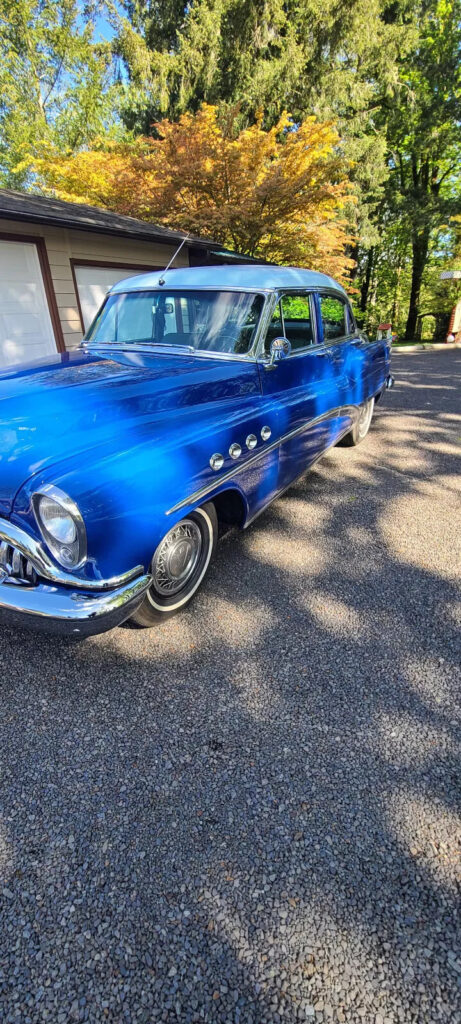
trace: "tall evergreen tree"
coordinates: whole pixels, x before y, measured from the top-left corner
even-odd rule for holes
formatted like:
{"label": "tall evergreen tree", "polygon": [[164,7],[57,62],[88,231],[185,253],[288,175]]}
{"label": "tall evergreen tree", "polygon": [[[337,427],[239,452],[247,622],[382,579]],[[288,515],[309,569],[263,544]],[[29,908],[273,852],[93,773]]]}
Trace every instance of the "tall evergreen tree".
{"label": "tall evergreen tree", "polygon": [[[271,127],[285,108],[299,121],[309,114],[336,119],[359,201],[349,209],[358,242],[350,252],[357,262],[357,282],[364,314],[375,293],[376,277],[386,265],[386,248],[390,243],[397,278],[410,258],[412,272],[406,335],[414,335],[419,309],[422,279],[433,233],[456,210],[459,191],[459,136],[460,0],[324,0],[321,6],[312,0],[208,0],[164,0],[128,0],[127,20],[121,23],[117,45],[133,84],[125,117],[129,126],[147,131],[151,122],[164,115],[176,120],[184,111],[196,111],[202,102],[240,105],[242,126],[261,108],[265,111],[265,127]],[[397,218],[403,223],[391,244],[392,218]]]}
{"label": "tall evergreen tree", "polygon": [[425,0],[419,7],[419,29],[417,42],[410,59],[399,60],[397,81],[387,102],[383,104],[381,116],[386,125],[390,172],[388,197],[391,205],[396,199],[395,212],[406,226],[412,250],[410,292],[405,334],[410,340],[415,336],[423,278],[433,235],[450,221],[451,217],[461,212],[461,0]]}

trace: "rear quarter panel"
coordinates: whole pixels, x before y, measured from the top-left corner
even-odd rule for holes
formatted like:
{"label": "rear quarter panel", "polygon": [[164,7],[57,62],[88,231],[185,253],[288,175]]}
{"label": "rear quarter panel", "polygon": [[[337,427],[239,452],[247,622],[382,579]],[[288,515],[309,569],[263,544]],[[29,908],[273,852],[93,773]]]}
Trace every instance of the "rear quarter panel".
{"label": "rear quarter panel", "polygon": [[356,407],[365,401],[377,395],[383,388],[390,370],[390,356],[389,349],[386,343],[381,341],[371,342],[363,335],[345,342],[345,361],[344,368],[346,383],[346,403]]}

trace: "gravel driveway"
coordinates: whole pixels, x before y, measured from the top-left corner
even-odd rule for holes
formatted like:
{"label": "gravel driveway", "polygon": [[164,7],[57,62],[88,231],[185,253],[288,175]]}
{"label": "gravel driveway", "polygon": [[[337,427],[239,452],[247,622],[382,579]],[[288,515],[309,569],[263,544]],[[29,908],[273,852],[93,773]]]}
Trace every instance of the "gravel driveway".
{"label": "gravel driveway", "polygon": [[1,703],[0,708],[0,1017],[3,1022],[240,1022],[248,1024],[337,1021],[380,1024],[461,1022],[461,959],[459,939],[460,826],[457,810],[460,655],[459,635],[460,495],[456,477],[461,438],[460,351],[395,355],[396,387],[378,410],[369,439],[356,450],[336,448],[244,534],[225,536],[206,586],[190,610],[154,632],[123,628],[80,644],[0,630]]}

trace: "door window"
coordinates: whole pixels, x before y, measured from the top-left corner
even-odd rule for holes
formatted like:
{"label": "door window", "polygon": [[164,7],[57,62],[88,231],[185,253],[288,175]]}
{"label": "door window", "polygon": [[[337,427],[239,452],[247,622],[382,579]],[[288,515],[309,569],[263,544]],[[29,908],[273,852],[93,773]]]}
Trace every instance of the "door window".
{"label": "door window", "polygon": [[319,295],[322,322],[323,326],[323,336],[325,342],[336,340],[345,336],[350,333],[346,317],[346,302],[338,297],[327,295]]}
{"label": "door window", "polygon": [[313,334],[311,312],[309,295],[304,294],[289,294],[283,296],[276,305],[267,333],[265,344],[265,354],[269,356],[271,342],[278,337],[285,337],[290,341],[292,353],[304,349],[313,343]]}

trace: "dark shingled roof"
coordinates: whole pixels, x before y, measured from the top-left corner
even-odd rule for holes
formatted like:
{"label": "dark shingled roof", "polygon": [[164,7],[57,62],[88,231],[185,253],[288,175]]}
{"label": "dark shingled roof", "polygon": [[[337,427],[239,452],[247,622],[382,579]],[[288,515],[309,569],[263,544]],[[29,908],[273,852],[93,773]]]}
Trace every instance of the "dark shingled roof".
{"label": "dark shingled roof", "polygon": [[[73,203],[36,194],[4,189],[0,189],[0,219],[10,219],[121,236],[132,239],[175,245],[178,246],[187,233],[170,229],[134,218],[118,214],[85,204]],[[187,245],[230,260],[237,260],[241,262],[253,262],[252,258],[243,256],[230,250],[225,249],[216,242],[190,235]]]}

